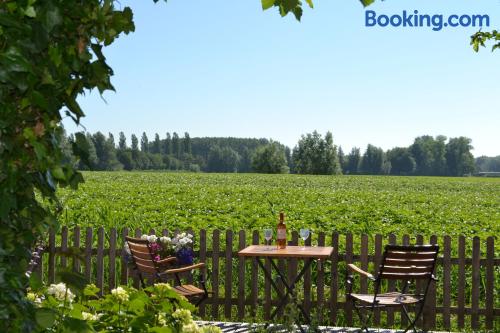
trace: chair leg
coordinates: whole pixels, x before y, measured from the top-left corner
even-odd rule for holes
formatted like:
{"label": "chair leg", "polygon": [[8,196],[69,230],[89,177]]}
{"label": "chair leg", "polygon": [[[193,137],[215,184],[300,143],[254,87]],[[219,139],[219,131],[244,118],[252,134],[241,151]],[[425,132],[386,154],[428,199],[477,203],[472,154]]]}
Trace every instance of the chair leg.
{"label": "chair leg", "polygon": [[361,323],[361,327],[359,331],[360,332],[367,331],[365,332],[369,333],[368,327],[368,323],[371,317],[371,314],[366,316],[361,312],[361,308],[356,306],[354,300],[352,300],[353,306],[356,312],[357,313]]}
{"label": "chair leg", "polygon": [[409,332],[408,331],[412,328],[414,333],[418,333],[418,332],[415,326],[418,320],[422,314],[423,313],[424,303],[422,303],[419,308],[418,312],[413,320],[410,319],[408,312],[405,306],[403,306],[403,312],[406,316],[410,323],[403,333]]}

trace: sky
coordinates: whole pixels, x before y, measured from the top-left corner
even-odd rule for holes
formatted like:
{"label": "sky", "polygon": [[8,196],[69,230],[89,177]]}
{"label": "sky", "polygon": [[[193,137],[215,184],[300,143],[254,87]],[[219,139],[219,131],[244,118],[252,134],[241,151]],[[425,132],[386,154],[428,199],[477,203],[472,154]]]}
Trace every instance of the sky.
{"label": "sky", "polygon": [[[145,131],[151,139],[158,132],[163,139],[166,132],[189,133],[191,137],[220,136],[272,138],[291,147],[295,146],[301,135],[316,130],[322,133],[332,131],[335,143],[348,152],[353,146],[365,148],[368,143],[387,149],[397,146],[408,146],[419,135],[467,136],[472,139],[473,155],[500,156],[500,116],[499,103],[500,51],[492,52],[490,46],[475,54],[469,44],[469,36],[479,29],[475,27],[444,28],[434,32],[431,27],[365,27],[365,8],[356,0],[335,1],[314,0],[315,9],[305,8],[301,23],[290,16],[282,18],[275,8],[263,12],[259,0],[232,1],[228,0],[170,0],[166,3],[140,0],[130,1],[121,0],[118,5],[132,7],[136,29],[134,33],[122,36],[103,51],[115,74],[111,80],[117,92],[107,92],[101,97],[96,90],[78,99],[86,115],[78,129],[66,119],[64,123],[68,132],[83,130],[117,134],[122,130],[129,140],[132,133],[139,135]],[[489,31],[500,27],[500,0],[400,0],[377,1],[367,9],[378,14],[401,15],[403,10],[411,13],[415,10],[422,14],[488,14],[490,19]]]}

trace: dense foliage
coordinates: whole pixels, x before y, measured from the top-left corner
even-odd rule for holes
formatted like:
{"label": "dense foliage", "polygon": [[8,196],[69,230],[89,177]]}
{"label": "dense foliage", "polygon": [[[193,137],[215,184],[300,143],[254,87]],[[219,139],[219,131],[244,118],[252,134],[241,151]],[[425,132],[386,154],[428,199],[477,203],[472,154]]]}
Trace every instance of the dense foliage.
{"label": "dense foliage", "polygon": [[84,287],[77,284],[68,285],[62,282],[35,290],[30,290],[27,295],[27,300],[33,304],[36,309],[37,332],[136,332],[179,333],[216,333],[222,331],[215,327],[198,327],[194,321],[191,312],[195,308],[183,297],[178,295],[168,283],[158,283],[143,290],[119,286],[103,297],[99,297],[99,289],[93,284]]}
{"label": "dense foliage", "polygon": [[78,191],[62,190],[60,196],[68,210],[60,216],[63,224],[70,226],[104,226],[108,228],[139,227],[145,231],[153,227],[184,230],[189,227],[195,229],[208,228],[257,230],[275,223],[276,215],[280,210],[286,211],[289,228],[297,230],[304,225],[316,230],[374,234],[374,233],[458,235],[479,236],[483,237],[500,234],[500,178],[456,178],[368,176],[311,176],[289,175],[223,174],[205,174],[150,172],[84,172],[86,181]]}

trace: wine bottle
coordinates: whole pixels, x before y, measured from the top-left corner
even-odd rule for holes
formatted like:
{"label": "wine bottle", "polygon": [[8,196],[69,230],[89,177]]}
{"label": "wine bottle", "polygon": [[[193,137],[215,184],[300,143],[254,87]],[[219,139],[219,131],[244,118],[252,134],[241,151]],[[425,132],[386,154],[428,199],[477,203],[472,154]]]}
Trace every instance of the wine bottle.
{"label": "wine bottle", "polygon": [[279,219],[279,223],[277,226],[277,245],[278,249],[285,249],[286,247],[287,238],[286,231],[286,226],[284,222],[284,213],[280,211]]}

